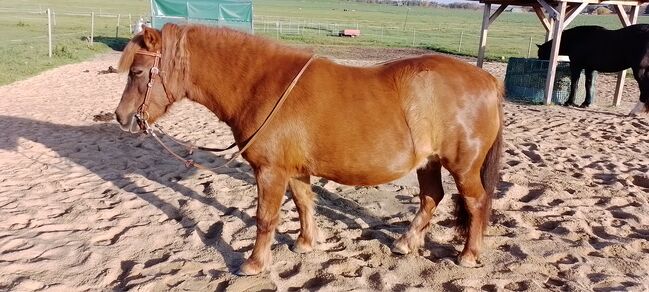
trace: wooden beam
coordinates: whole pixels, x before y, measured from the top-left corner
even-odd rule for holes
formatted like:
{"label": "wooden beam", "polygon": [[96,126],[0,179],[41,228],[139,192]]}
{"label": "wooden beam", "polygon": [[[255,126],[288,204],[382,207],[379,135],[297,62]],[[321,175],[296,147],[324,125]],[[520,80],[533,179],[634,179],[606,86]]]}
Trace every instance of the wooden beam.
{"label": "wooden beam", "polygon": [[554,34],[554,29],[556,21],[554,20],[556,19],[551,19],[549,20],[550,26],[550,31],[549,29],[546,33],[546,37],[545,40],[546,42],[553,39],[554,37],[553,32]]}
{"label": "wooden beam", "polygon": [[552,100],[553,91],[556,69],[558,62],[558,55],[561,42],[561,38],[563,29],[563,23],[566,10],[567,6],[567,2],[559,2],[558,7],[558,12],[553,30],[553,39],[550,58],[549,62],[548,71],[546,78],[545,95],[545,104],[551,104]]}
{"label": "wooden beam", "polygon": [[550,18],[554,19],[557,17],[558,11],[544,0],[537,0],[537,1],[548,13],[548,18]]}
{"label": "wooden beam", "polygon": [[[630,20],[629,18],[624,10],[617,6],[615,6],[621,21],[623,22],[623,26],[627,26],[632,25],[637,23],[639,8],[638,6],[632,6],[630,14],[631,14]],[[613,102],[613,106],[618,107],[621,103],[623,89],[625,84],[626,76],[626,70],[622,70],[622,71],[618,73],[616,87]],[[625,21],[621,15],[627,16]]]}
{"label": "wooden beam", "polygon": [[487,39],[488,29],[490,23],[491,3],[485,3],[484,8],[482,26],[478,56],[477,63],[478,67],[482,68],[483,64],[486,46]]}
{"label": "wooden beam", "polygon": [[[645,3],[649,3],[649,1],[643,0],[604,0],[606,1],[598,0],[545,0],[550,5],[555,5],[559,2],[576,3],[600,4],[605,5],[614,5],[618,4],[631,6],[635,6],[640,5]],[[476,2],[494,4],[498,5],[503,4],[522,6],[531,6],[537,3],[537,0],[471,0]]]}
{"label": "wooden beam", "polygon": [[582,3],[578,5],[572,6],[571,7],[567,13],[564,22],[563,27],[564,31],[568,25],[581,13],[586,6],[587,8],[588,3]]}
{"label": "wooden beam", "polygon": [[551,30],[551,26],[550,22],[541,8],[540,4],[536,3],[538,4],[536,4],[532,6],[539,20],[540,20],[546,31],[547,32]]}
{"label": "wooden beam", "polygon": [[491,25],[502,12],[507,8],[508,4],[501,4],[498,9],[489,17],[489,25]]}
{"label": "wooden beam", "polygon": [[616,4],[614,7],[621,22],[624,27],[631,25],[631,23],[626,12],[621,4]]}

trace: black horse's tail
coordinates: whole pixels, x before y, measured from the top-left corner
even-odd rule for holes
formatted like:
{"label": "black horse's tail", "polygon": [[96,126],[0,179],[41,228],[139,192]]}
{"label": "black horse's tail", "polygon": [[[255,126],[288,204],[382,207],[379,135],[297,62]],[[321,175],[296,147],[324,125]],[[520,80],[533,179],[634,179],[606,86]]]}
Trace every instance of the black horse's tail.
{"label": "black horse's tail", "polygon": [[[498,132],[495,140],[488,151],[481,167],[480,174],[483,187],[485,191],[485,196],[480,216],[483,222],[482,231],[483,233],[489,224],[493,197],[496,187],[500,180],[500,170],[501,166],[500,162],[502,154],[503,144],[503,135],[504,119],[502,105],[502,101],[504,94],[504,88],[499,81],[499,113],[500,123]],[[456,226],[461,235],[465,236],[468,234],[471,217],[466,205],[465,198],[460,194],[456,203]]]}

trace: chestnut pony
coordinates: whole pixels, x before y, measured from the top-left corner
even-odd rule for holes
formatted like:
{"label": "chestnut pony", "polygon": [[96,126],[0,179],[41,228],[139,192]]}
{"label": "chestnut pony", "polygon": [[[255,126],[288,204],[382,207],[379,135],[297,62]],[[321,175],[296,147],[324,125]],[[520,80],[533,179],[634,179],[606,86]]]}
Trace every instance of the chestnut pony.
{"label": "chestnut pony", "polygon": [[488,223],[493,192],[499,180],[499,161],[502,145],[502,84],[487,72],[457,59],[438,55],[430,55],[392,61],[369,67],[355,67],[340,65],[324,58],[314,58],[280,108],[274,108],[282,94],[311,57],[309,53],[281,45],[265,39],[228,29],[192,25],[182,26],[167,24],[160,30],[147,28],[129,42],[122,55],[119,66],[120,70],[129,72],[128,80],[115,115],[123,129],[138,132],[137,112],[140,105],[147,102],[144,118],[150,124],[163,115],[174,102],[186,98],[205,106],[230,127],[240,149],[275,109],[276,114],[242,155],[252,166],[258,187],[257,228],[256,242],[252,253],[237,272],[243,275],[258,274],[272,262],[270,249],[279,219],[279,208],[288,187],[298,211],[301,228],[293,250],[300,253],[312,250],[317,240],[310,176],[318,176],[347,185],[375,185],[389,182],[416,170],[420,186],[420,207],[408,231],[394,243],[393,253],[406,254],[420,247],[433,212],[443,197],[441,167],[446,168],[453,176],[460,194],[458,203],[458,228],[467,238],[457,264],[470,267],[477,265],[484,231]]}

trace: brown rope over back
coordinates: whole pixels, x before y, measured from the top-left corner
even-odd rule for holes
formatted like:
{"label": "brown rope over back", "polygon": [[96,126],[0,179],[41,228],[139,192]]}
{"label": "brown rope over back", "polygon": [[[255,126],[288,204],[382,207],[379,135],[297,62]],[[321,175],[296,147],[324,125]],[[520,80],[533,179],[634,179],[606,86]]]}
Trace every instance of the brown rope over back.
{"label": "brown rope over back", "polygon": [[[195,167],[206,170],[216,170],[227,166],[249,148],[258,136],[259,133],[265,129],[281,107],[301,77],[308,67],[316,57],[316,55],[312,55],[285,90],[284,92],[262,124],[250,137],[243,142],[244,146],[239,151],[235,152],[229,160],[223,164],[215,168],[210,168],[202,165],[191,160],[186,159],[177,154],[167,146],[164,143],[153,130],[145,119],[140,120],[144,132],[151,135],[160,145],[177,159],[184,162],[186,167]],[[143,51],[137,53],[139,53],[156,57],[151,73],[152,76],[148,86],[144,101],[140,107],[144,106],[150,94],[150,91],[153,85],[154,70],[159,62],[160,54]],[[209,151],[218,152],[228,150],[236,146],[236,142],[224,149],[217,148],[197,147],[189,145],[168,136],[175,142],[189,149],[191,155],[193,148]],[[167,98],[169,98],[164,82],[162,82]],[[143,115],[146,111],[146,105],[142,113]],[[155,74],[156,76],[159,72],[159,70]],[[155,124],[154,126],[160,130]],[[137,113],[140,114],[140,109]]]}

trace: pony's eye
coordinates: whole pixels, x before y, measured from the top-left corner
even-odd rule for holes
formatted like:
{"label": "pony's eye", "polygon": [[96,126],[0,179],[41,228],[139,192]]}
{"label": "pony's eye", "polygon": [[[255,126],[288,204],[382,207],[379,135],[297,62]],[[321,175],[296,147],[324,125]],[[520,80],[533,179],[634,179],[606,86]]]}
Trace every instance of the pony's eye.
{"label": "pony's eye", "polygon": [[131,74],[134,76],[138,76],[142,75],[143,71],[144,70],[134,68],[134,69],[131,70]]}

